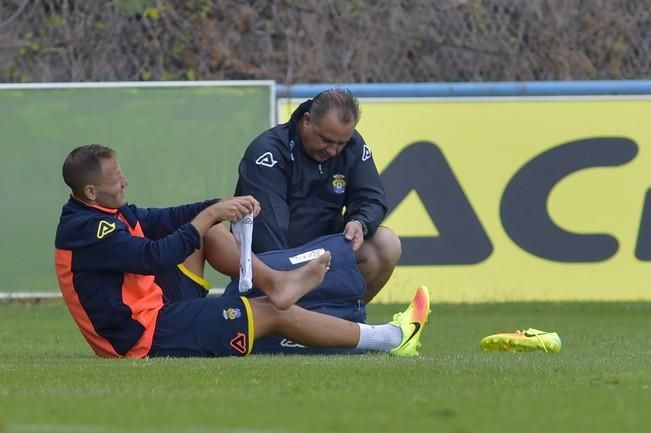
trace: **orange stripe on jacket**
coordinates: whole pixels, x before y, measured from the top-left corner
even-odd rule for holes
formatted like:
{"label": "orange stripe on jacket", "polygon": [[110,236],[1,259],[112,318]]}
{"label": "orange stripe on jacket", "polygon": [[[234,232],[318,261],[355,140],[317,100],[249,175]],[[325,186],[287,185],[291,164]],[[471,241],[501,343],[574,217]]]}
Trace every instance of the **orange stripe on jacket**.
{"label": "orange stripe on jacket", "polygon": [[[133,347],[126,353],[124,357],[139,358],[146,356],[151,348],[158,314],[163,305],[162,289],[154,282],[155,276],[125,273],[122,286],[122,302],[132,310],[132,318],[144,326],[143,334]],[[114,349],[110,342],[98,334],[82,305],[74,287],[72,271],[72,251],[56,249],[55,256],[56,271],[61,291],[65,301],[74,319],[88,343],[97,355],[103,357],[121,357]],[[127,224],[132,235],[138,237],[145,237],[139,222],[133,229]]]}
{"label": "orange stripe on jacket", "polygon": [[68,250],[55,249],[55,259],[56,271],[61,292],[68,308],[74,319],[88,343],[97,355],[103,357],[119,357],[118,353],[114,350],[111,344],[97,333],[94,327],[82,305],[74,288],[72,271],[71,267],[72,259],[72,252]]}
{"label": "orange stripe on jacket", "polygon": [[[145,329],[142,336],[134,346],[126,353],[125,357],[140,358],[146,356],[151,348],[158,314],[163,305],[162,289],[154,282],[156,276],[125,273],[122,288],[122,294],[123,302],[131,308],[132,312],[132,318],[142,324]],[[127,224],[130,233],[136,237],[145,237],[139,221],[133,229]],[[127,222],[121,214],[119,218]]]}

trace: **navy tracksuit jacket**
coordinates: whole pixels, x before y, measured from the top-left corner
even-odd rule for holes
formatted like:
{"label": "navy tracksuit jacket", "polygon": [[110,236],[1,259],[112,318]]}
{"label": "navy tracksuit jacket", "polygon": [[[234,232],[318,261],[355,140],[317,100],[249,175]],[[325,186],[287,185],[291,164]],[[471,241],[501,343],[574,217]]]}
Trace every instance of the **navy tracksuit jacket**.
{"label": "navy tracksuit jacket", "polygon": [[239,176],[235,195],[252,195],[261,203],[262,209],[260,214],[254,221],[252,250],[257,253],[300,246],[321,236],[342,232],[346,222],[354,219],[362,221],[368,229],[366,237],[372,236],[386,214],[387,208],[384,190],[370,150],[359,133],[355,131],[351,139],[340,154],[322,163],[314,161],[303,151],[300,138],[296,132],[296,123],[310,107],[312,101],[308,100],[299,106],[288,123],[271,128],[256,138],[249,146],[239,166]]}

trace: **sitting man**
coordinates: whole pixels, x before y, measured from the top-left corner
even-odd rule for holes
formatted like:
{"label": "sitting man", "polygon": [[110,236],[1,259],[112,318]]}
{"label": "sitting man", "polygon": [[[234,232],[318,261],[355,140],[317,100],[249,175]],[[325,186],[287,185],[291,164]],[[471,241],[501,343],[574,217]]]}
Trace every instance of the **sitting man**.
{"label": "sitting man", "polygon": [[352,247],[366,286],[361,302],[367,304],[388,281],[401,255],[400,240],[389,228],[379,226],[387,211],[384,189],[369,148],[355,128],[360,118],[359,102],[348,90],[336,88],[327,90],[304,102],[296,109],[288,122],[269,129],[253,140],[245,152],[239,167],[239,176],[235,195],[252,195],[261,202],[262,211],[254,221],[252,249],[255,253],[298,247],[323,236],[343,232]]}
{"label": "sitting man", "polygon": [[73,193],[62,210],[55,241],[55,259],[58,281],[66,303],[81,332],[96,354],[103,357],[188,356],[241,356],[250,353],[256,338],[273,334],[284,335],[301,344],[314,347],[334,347],[384,351],[399,356],[417,356],[420,336],[429,314],[429,294],[425,288],[418,289],[411,304],[390,323],[374,326],[351,322],[297,307],[293,303],[322,282],[331,259],[329,251],[292,272],[274,271],[252,256],[253,284],[267,295],[260,298],[223,297],[217,298],[199,296],[207,285],[202,276],[205,260],[218,269],[226,269],[233,278],[239,271],[239,253],[229,232],[219,222],[240,220],[244,215],[260,213],[259,203],[250,195],[221,201],[215,200],[164,209],[142,208],[126,204],[125,189],[128,184],[113,150],[101,145],[85,145],[72,150],[63,163],[63,178]]}

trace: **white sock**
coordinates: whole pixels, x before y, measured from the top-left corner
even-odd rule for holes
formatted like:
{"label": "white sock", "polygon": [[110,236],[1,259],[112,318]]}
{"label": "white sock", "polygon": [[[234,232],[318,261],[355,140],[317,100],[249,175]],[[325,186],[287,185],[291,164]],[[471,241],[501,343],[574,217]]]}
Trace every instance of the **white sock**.
{"label": "white sock", "polygon": [[381,351],[388,351],[396,347],[400,344],[402,337],[402,332],[400,328],[392,324],[374,325],[369,325],[358,323],[360,330],[360,336],[357,348],[361,349]]}
{"label": "white sock", "polygon": [[249,214],[237,222],[233,223],[232,231],[240,249],[240,267],[239,284],[238,288],[240,293],[248,291],[252,288],[251,244],[252,240],[253,222],[253,216]]}

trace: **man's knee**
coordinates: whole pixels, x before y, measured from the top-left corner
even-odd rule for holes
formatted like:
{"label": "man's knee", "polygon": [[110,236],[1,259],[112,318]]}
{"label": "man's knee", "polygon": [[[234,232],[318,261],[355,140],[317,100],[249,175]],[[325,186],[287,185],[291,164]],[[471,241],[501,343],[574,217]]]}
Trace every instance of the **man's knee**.
{"label": "man's knee", "polygon": [[221,238],[225,236],[228,236],[229,232],[225,224],[220,222],[220,223],[213,225],[206,233],[204,237],[204,239],[210,239]]}
{"label": "man's knee", "polygon": [[203,238],[202,246],[206,251],[205,255],[208,256],[211,254],[218,253],[223,249],[229,246],[231,242],[229,238],[231,235],[224,223],[218,223],[220,224],[213,225],[206,233]]}
{"label": "man's knee", "polygon": [[382,266],[389,266],[394,267],[399,261],[402,252],[400,239],[391,229],[384,227],[379,227],[375,234],[368,240],[365,243],[369,241],[373,248],[373,252]]}
{"label": "man's knee", "polygon": [[295,305],[285,310],[281,310],[274,306],[266,296],[249,299],[252,314],[254,319],[255,333],[256,337],[261,336],[281,333],[287,330],[288,327],[300,327],[301,315],[296,313],[301,309]]}

